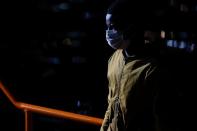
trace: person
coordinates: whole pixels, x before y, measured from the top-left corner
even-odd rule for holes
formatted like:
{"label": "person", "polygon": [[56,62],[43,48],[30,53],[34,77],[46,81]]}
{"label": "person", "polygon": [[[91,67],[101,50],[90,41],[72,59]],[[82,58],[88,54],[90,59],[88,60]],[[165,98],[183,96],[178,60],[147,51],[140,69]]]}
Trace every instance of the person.
{"label": "person", "polygon": [[[136,3],[130,1],[122,0],[118,0],[109,7],[106,16],[106,23],[107,27],[106,34],[106,40],[110,47],[116,50],[115,51],[110,58],[108,62],[108,70],[107,74],[109,85],[108,101],[108,105],[102,125],[99,131],[153,131],[159,130],[158,124],[158,120],[155,103],[157,102],[157,95],[159,91],[159,86],[161,77],[158,77],[160,72],[158,63],[157,58],[157,52],[154,45],[160,40],[160,30],[151,25],[150,20],[146,20],[146,23],[141,24],[136,17],[132,13],[137,11],[138,8]],[[142,17],[147,17],[141,13],[137,16]],[[139,1],[137,1],[139,6],[142,6]]]}

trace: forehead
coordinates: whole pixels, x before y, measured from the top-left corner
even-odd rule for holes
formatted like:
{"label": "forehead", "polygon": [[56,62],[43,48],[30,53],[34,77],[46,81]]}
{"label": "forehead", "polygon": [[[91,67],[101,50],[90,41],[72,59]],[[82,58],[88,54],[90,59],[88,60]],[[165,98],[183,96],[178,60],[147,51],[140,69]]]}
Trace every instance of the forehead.
{"label": "forehead", "polygon": [[109,25],[110,25],[110,21],[111,21],[112,14],[106,14],[106,24]]}
{"label": "forehead", "polygon": [[106,14],[106,21],[110,21],[110,20],[112,16],[112,14]]}

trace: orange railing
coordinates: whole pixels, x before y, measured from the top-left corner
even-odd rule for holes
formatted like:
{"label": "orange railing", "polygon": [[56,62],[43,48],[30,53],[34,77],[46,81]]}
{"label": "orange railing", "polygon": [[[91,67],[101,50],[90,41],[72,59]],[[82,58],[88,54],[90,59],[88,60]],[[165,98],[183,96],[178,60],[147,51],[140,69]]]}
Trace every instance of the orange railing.
{"label": "orange railing", "polygon": [[25,115],[25,131],[31,131],[32,124],[31,121],[32,121],[31,117],[31,113],[37,113],[51,116],[55,117],[59,117],[71,120],[85,123],[90,124],[96,125],[99,126],[102,124],[103,119],[98,118],[84,115],[68,112],[60,110],[50,108],[34,105],[21,102],[16,101],[15,99],[0,81],[0,90],[4,91],[3,92],[15,107],[19,109],[24,111]]}

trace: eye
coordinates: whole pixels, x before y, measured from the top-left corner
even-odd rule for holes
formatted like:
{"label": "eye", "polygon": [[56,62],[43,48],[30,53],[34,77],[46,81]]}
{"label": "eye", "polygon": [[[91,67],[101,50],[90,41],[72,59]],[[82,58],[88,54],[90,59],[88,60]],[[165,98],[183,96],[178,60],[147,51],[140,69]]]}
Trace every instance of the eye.
{"label": "eye", "polygon": [[106,29],[109,30],[115,29],[113,24],[106,24]]}
{"label": "eye", "polygon": [[110,24],[106,27],[108,27],[108,30],[110,30],[114,29],[114,25],[112,24]]}

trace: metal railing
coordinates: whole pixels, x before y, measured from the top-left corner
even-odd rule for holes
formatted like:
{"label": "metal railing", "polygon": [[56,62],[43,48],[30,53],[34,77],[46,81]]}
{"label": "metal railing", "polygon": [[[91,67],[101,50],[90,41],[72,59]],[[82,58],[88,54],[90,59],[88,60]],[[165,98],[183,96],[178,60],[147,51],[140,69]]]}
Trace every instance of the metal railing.
{"label": "metal railing", "polygon": [[32,113],[37,113],[50,116],[63,118],[66,119],[81,122],[94,125],[101,126],[103,119],[98,118],[90,116],[83,115],[70,112],[68,112],[60,110],[50,108],[46,107],[39,106],[25,103],[16,101],[14,97],[11,94],[5,87],[2,83],[1,81],[0,83],[0,90],[2,90],[5,95],[15,107],[19,109],[24,111],[25,115],[25,131],[31,131],[32,129],[32,119],[31,117]]}

